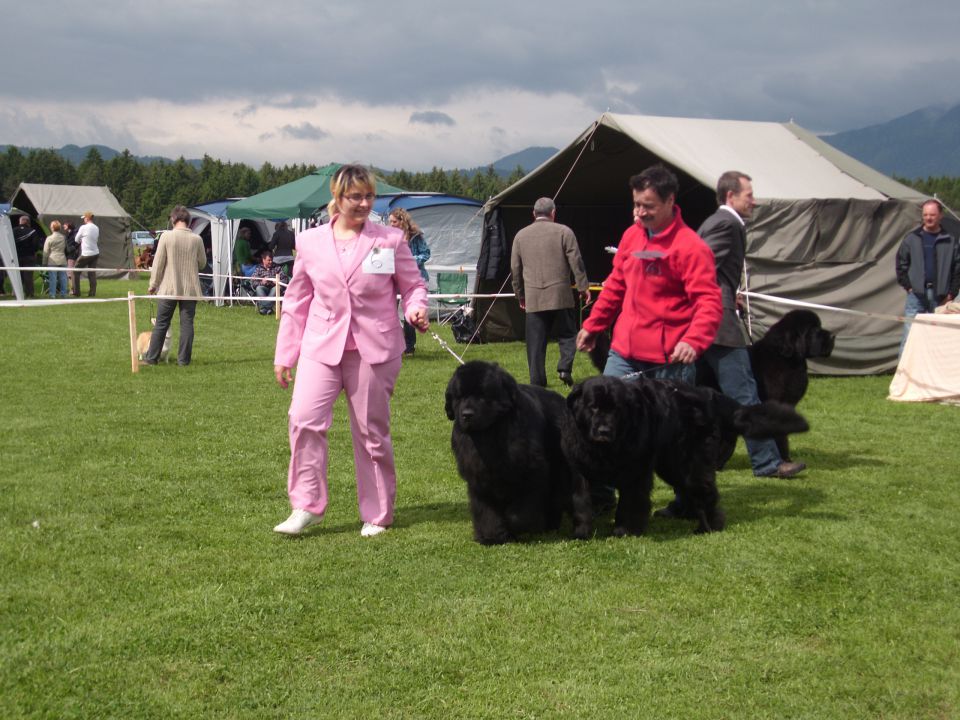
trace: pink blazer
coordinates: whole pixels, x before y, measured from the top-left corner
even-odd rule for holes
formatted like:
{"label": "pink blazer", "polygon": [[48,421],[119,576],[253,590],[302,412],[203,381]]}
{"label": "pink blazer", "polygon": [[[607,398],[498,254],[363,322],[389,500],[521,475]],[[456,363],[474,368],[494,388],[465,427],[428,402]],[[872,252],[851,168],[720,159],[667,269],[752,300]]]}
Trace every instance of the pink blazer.
{"label": "pink blazer", "polygon": [[[361,357],[369,364],[380,364],[401,355],[404,345],[397,309],[397,295],[401,295],[401,306],[405,313],[427,307],[427,290],[402,233],[399,229],[372,223],[366,220],[352,257],[344,270],[335,246],[331,223],[300,233],[296,239],[297,253],[293,276],[284,296],[275,354],[275,365],[294,367],[301,353],[314,360],[329,365],[340,364],[348,336],[351,331]],[[362,264],[375,248],[394,250],[395,268],[392,274],[364,272]]]}

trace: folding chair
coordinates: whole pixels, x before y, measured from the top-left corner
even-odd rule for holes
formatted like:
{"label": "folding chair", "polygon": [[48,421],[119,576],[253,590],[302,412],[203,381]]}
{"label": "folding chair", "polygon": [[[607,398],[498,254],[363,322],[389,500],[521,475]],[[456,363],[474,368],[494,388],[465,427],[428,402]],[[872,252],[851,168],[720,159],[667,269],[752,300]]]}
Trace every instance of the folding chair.
{"label": "folding chair", "polygon": [[[466,273],[460,272],[437,272],[436,276],[437,284],[437,293],[442,295],[453,294],[466,294],[468,277]],[[441,311],[445,308],[459,309],[470,302],[469,298],[436,298],[437,308],[437,322],[441,322]]]}

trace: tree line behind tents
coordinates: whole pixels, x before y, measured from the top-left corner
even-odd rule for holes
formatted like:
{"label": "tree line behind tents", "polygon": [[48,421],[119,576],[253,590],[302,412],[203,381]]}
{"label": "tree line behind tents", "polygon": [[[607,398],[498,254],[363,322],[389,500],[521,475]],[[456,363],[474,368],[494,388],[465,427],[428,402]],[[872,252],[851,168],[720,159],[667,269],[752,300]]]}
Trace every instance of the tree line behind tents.
{"label": "tree line behind tents", "polygon": [[[198,167],[182,157],[172,162],[141,163],[127,150],[106,162],[96,148],[91,148],[83,161],[76,167],[53,149],[33,149],[24,154],[16,146],[10,146],[0,157],[0,201],[8,201],[21,183],[107,186],[117,198],[122,206],[134,218],[134,229],[154,229],[166,227],[169,210],[179,204],[190,206],[222,198],[250,196],[293,181],[316,170],[316,165],[302,164],[277,167],[265,162],[258,171],[242,163],[222,162],[205,155]],[[459,170],[446,171],[435,167],[430,172],[411,172],[400,170],[378,173],[386,182],[409,191],[446,193],[474,198],[483,201],[496,194],[523,176],[520,166],[507,178],[502,177],[491,166],[474,174]]]}
{"label": "tree line behind tents", "polygon": [[[297,164],[277,167],[265,162],[258,171],[242,163],[223,162],[205,155],[198,167],[182,157],[172,162],[157,161],[145,164],[139,161],[127,150],[106,162],[95,148],[91,148],[82,162],[76,167],[53,149],[33,149],[25,154],[14,146],[8,146],[5,153],[0,154],[0,201],[9,200],[21,182],[34,183],[107,186],[139,226],[148,229],[165,227],[170,208],[178,204],[189,206],[227,197],[247,197],[298,179],[316,170],[317,165]],[[519,166],[506,178],[489,166],[482,171],[446,170],[435,167],[427,172],[412,172],[404,170],[377,171],[386,182],[413,192],[440,192],[485,201],[524,176],[524,170]],[[927,194],[936,195],[949,207],[960,212],[960,177],[931,177],[926,179],[896,179]]]}

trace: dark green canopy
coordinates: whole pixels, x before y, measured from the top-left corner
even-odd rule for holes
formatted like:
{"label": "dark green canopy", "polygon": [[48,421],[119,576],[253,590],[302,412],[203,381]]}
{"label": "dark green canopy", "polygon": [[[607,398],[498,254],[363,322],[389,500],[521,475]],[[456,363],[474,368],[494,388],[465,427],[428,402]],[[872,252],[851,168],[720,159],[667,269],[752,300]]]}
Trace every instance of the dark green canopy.
{"label": "dark green canopy", "polygon": [[[331,163],[302,178],[281,186],[246,198],[233,203],[227,210],[227,218],[232,219],[267,219],[308,218],[317,210],[327,205],[331,198],[329,187],[331,178],[343,164]],[[390,185],[378,179],[376,189],[378,194],[403,192],[403,190]]]}

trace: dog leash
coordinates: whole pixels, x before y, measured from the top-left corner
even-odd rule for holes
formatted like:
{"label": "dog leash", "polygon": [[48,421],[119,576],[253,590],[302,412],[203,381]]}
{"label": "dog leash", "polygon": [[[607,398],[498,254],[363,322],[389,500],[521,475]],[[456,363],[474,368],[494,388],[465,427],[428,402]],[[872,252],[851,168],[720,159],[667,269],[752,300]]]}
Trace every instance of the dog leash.
{"label": "dog leash", "polygon": [[620,377],[621,380],[627,381],[641,378],[645,378],[647,374],[670,366],[676,363],[668,362],[663,364],[651,367],[640,371],[636,371]]}

